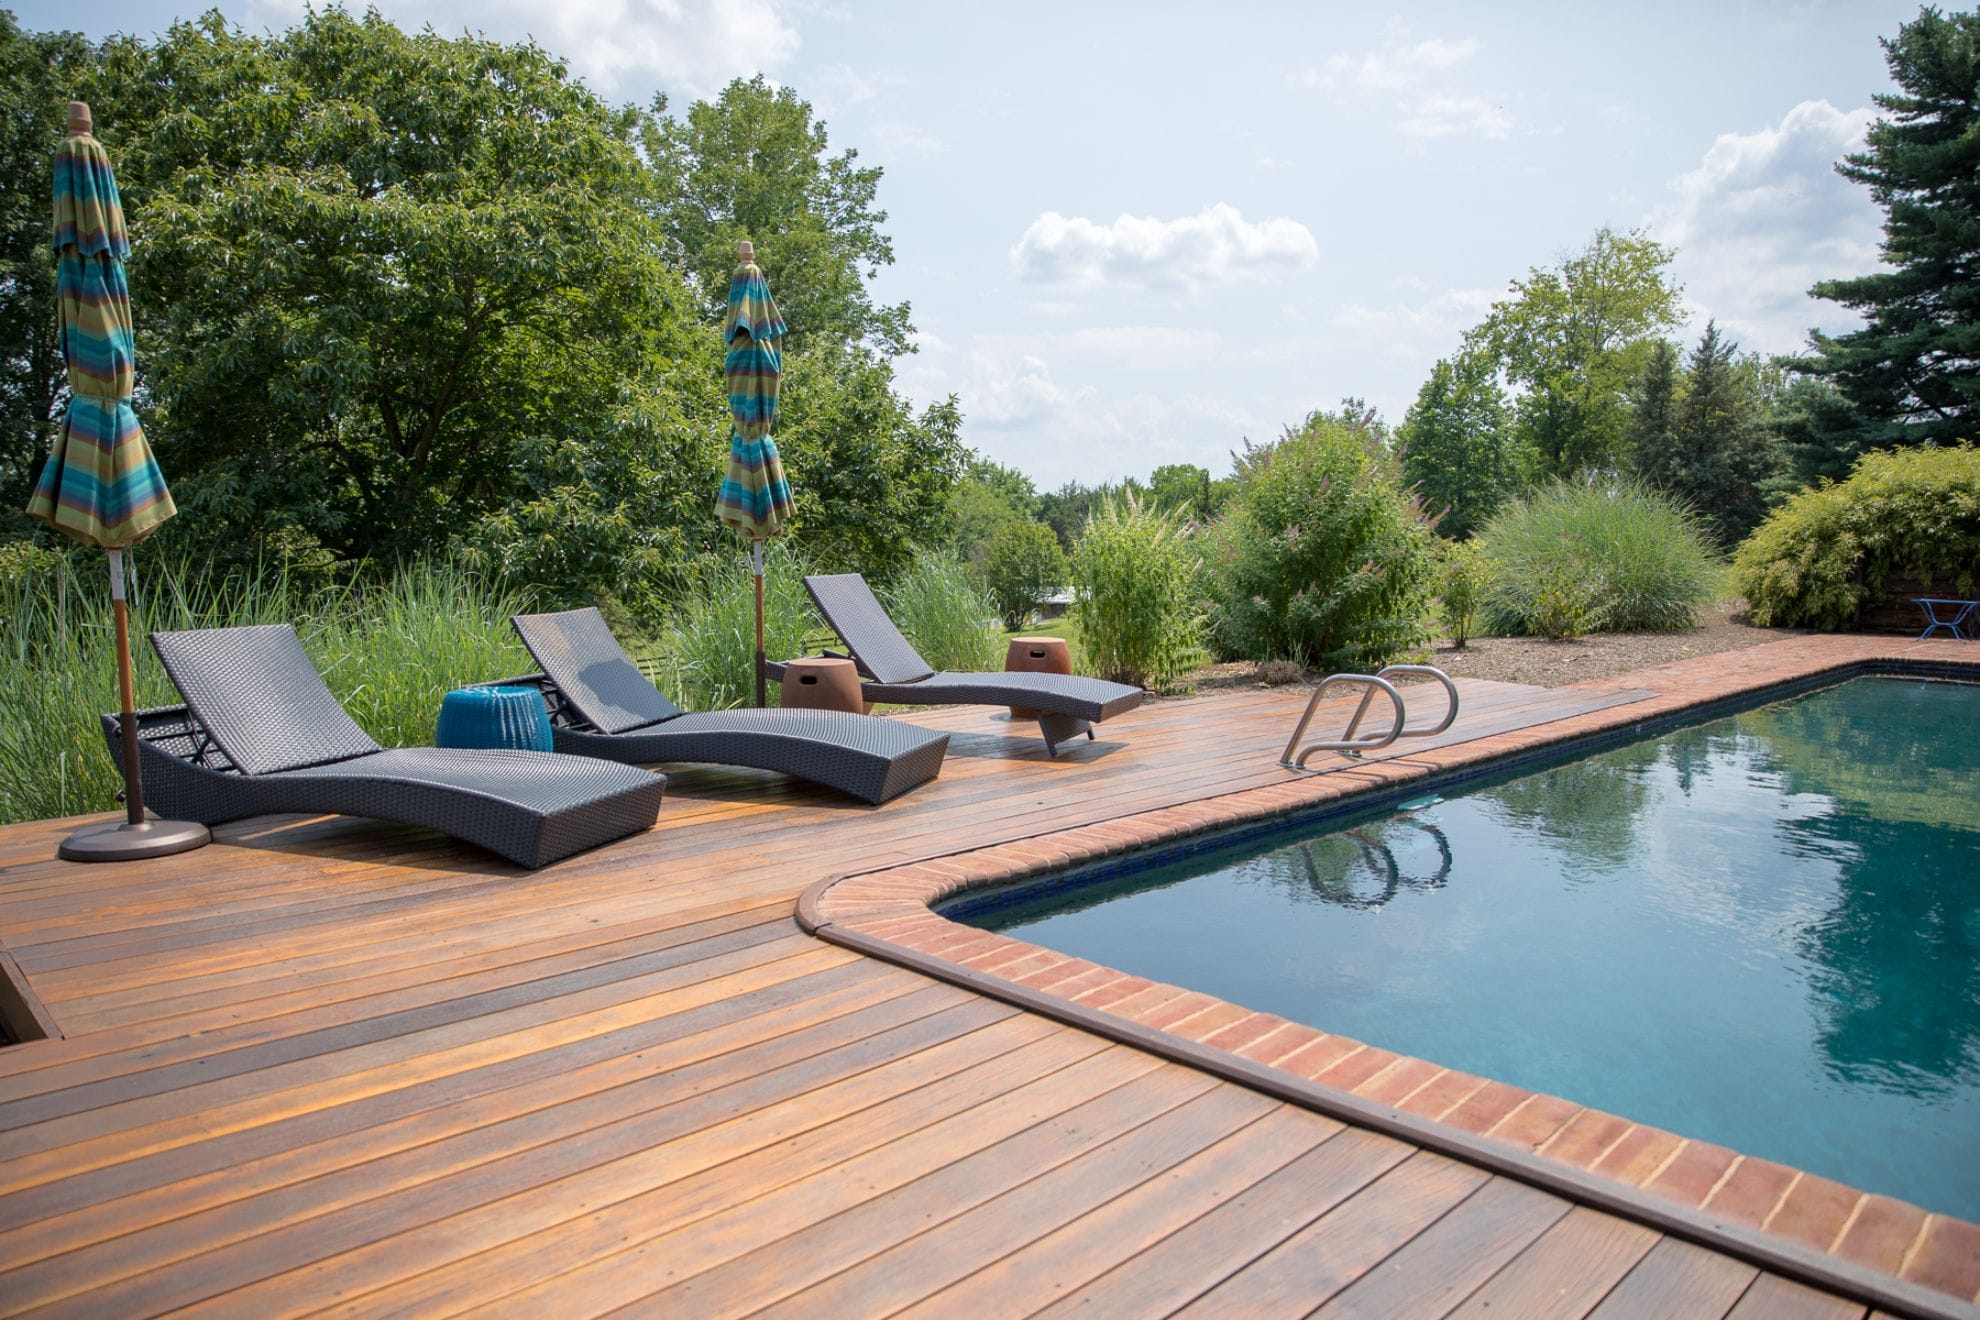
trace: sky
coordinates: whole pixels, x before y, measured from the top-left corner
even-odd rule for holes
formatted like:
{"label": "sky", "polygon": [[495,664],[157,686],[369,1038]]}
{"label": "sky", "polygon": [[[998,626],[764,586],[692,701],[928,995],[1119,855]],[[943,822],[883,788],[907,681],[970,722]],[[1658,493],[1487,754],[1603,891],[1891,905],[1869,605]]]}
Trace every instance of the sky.
{"label": "sky", "polygon": [[[1638,228],[1673,246],[1692,340],[1710,317],[1746,349],[1774,354],[1799,348],[1810,328],[1849,329],[1853,316],[1805,294],[1812,282],[1876,269],[1881,212],[1831,166],[1860,143],[1890,82],[1878,40],[1918,13],[1918,4],[1865,0],[1661,4],[1196,4],[862,3],[858,0],[375,0],[399,25],[538,41],[610,101],[645,103],[662,91],[676,110],[757,71],[810,100],[832,143],[884,168],[879,197],[897,259],[873,283],[877,300],[911,302],[919,351],[897,362],[899,385],[919,402],[960,395],[968,445],[1050,487],[1134,477],[1179,461],[1228,472],[1231,452],[1355,395],[1399,423],[1427,373],[1520,277],[1582,249],[1599,227]],[[29,1],[12,6],[25,27],[151,34],[209,4]],[[293,0],[221,0],[220,11],[253,31],[288,27],[303,11]],[[775,290],[774,250],[760,253]]]}

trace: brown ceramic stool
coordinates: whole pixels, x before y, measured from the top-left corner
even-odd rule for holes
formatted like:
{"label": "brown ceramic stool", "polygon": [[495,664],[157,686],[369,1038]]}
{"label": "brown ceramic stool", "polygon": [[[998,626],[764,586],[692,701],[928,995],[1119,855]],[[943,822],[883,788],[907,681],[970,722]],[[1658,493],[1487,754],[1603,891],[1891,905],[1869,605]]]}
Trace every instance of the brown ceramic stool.
{"label": "brown ceramic stool", "polygon": [[860,680],[853,662],[849,659],[825,657],[800,657],[786,663],[782,680],[780,703],[783,708],[831,710],[863,714],[869,709],[861,694]]}
{"label": "brown ceramic stool", "polygon": [[[1019,637],[1011,640],[1008,646],[1005,664],[1005,672],[1046,673],[1068,675],[1072,672],[1068,645],[1065,639],[1053,637]],[[1013,719],[1038,719],[1038,711],[1012,706],[1010,713]]]}

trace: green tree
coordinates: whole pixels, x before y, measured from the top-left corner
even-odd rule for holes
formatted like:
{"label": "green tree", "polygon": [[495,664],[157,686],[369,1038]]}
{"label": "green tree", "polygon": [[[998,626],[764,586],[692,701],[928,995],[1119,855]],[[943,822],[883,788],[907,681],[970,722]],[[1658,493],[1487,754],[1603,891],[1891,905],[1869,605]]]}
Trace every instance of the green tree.
{"label": "green tree", "polygon": [[1532,455],[1536,477],[1567,477],[1591,470],[1610,470],[1627,461],[1628,394],[1662,333],[1679,325],[1679,287],[1668,277],[1673,251],[1637,230],[1621,234],[1604,227],[1581,252],[1551,269],[1534,268],[1473,332],[1473,341],[1495,357],[1506,376],[1522,389],[1516,408],[1515,432],[1521,450]]}
{"label": "green tree", "polygon": [[[534,564],[574,591],[602,567],[678,550],[688,493],[704,504],[722,453],[719,348],[653,238],[647,172],[633,144],[639,116],[607,107],[539,47],[404,33],[380,17],[328,9],[273,37],[247,36],[217,16],[174,26],[156,46],[122,37],[106,48],[106,103],[127,136],[121,165],[140,240],[132,267],[156,441],[186,515],[167,529],[250,554],[318,541],[345,557],[399,557],[466,537],[517,564]],[[574,580],[557,566],[590,565]]]}
{"label": "green tree", "polygon": [[1097,487],[1088,487],[1074,480],[1040,497],[1038,517],[1056,533],[1063,548],[1070,552],[1074,547],[1088,520],[1114,492],[1114,487],[1105,483]]}
{"label": "green tree", "polygon": [[1651,474],[1662,466],[1674,441],[1683,375],[1680,352],[1676,345],[1660,340],[1650,351],[1630,397],[1630,413],[1627,440],[1635,472],[1647,480],[1656,480]]}
{"label": "green tree", "polygon": [[[1830,379],[1797,371],[1790,375],[1785,386],[1770,399],[1767,425],[1782,451],[1786,471],[1775,478],[1771,492],[1778,498],[1824,479],[1842,481],[1867,449],[1871,428],[1863,414]],[[1788,359],[1785,364],[1791,369],[1797,364]]]}
{"label": "green tree", "polygon": [[[789,88],[775,87],[760,75],[733,81],[714,101],[693,103],[683,118],[661,118],[649,126],[644,139],[662,186],[658,207],[664,230],[690,271],[710,317],[720,319],[741,240],[753,241],[790,329],[786,348],[799,353],[820,342],[864,345],[889,357],[911,350],[910,305],[875,306],[867,285],[881,267],[893,263],[892,243],[880,228],[888,215],[874,205],[882,170],[859,165],[856,149],[830,156],[826,125],[813,121],[811,105]],[[655,113],[665,113],[664,98],[655,102]]]}
{"label": "green tree", "polygon": [[1639,423],[1648,428],[1659,410],[1666,412],[1661,438],[1647,429],[1638,435],[1637,470],[1642,477],[1690,506],[1721,545],[1735,544],[1765,516],[1767,486],[1781,466],[1777,438],[1766,428],[1759,362],[1739,357],[1736,344],[1721,337],[1715,322],[1709,322],[1686,366],[1683,387],[1672,407],[1670,384],[1661,378],[1674,354],[1667,346],[1654,356],[1639,394]]}
{"label": "green tree", "polygon": [[1044,603],[1046,598],[1066,585],[1069,572],[1067,560],[1055,534],[1041,522],[1014,519],[1000,527],[990,541],[984,578],[1006,628],[1017,629]]}
{"label": "green tree", "polygon": [[1034,519],[1041,505],[1031,479],[1013,468],[1006,467],[978,456],[972,456],[951,494],[949,514],[950,544],[964,560],[981,567],[993,535],[1009,522]]}
{"label": "green tree", "polygon": [[7,181],[0,188],[0,505],[0,537],[25,533],[33,526],[21,512],[59,422],[66,397],[65,371],[55,312],[55,269],[49,246],[52,158],[66,130],[66,99],[88,93],[96,54],[78,34],[24,33],[10,11],[0,10],[0,179]]}
{"label": "green tree", "polygon": [[[954,396],[917,412],[894,390],[892,369],[886,361],[857,347],[815,343],[809,352],[786,356],[777,439],[792,485],[797,508],[792,533],[810,561],[822,571],[859,571],[885,581],[908,569],[917,546],[940,546],[948,538],[951,495],[969,455],[959,438],[963,415]],[[705,503],[713,498],[711,484],[701,491]]]}
{"label": "green tree", "polygon": [[1846,156],[1835,168],[1845,177],[1865,185],[1886,214],[1882,255],[1894,270],[1818,283],[1810,293],[1860,311],[1867,323],[1860,331],[1834,336],[1817,333],[1800,368],[1833,382],[1861,418],[1859,430],[1826,437],[1840,451],[1826,468],[1881,445],[1952,441],[1971,436],[1980,406],[1980,104],[1980,12],[1944,13],[1928,7],[1881,45],[1898,92],[1874,97],[1885,115],[1869,128],[1866,150]]}
{"label": "green tree", "polygon": [[1437,530],[1453,538],[1469,537],[1517,487],[1519,466],[1510,427],[1511,411],[1490,356],[1473,348],[1436,363],[1399,429],[1404,476],[1434,513],[1443,514]]}
{"label": "green tree", "polygon": [[1186,517],[1199,521],[1206,521],[1218,512],[1232,489],[1231,481],[1214,481],[1206,468],[1192,464],[1165,464],[1154,469],[1147,484],[1150,499],[1157,507],[1179,509]]}

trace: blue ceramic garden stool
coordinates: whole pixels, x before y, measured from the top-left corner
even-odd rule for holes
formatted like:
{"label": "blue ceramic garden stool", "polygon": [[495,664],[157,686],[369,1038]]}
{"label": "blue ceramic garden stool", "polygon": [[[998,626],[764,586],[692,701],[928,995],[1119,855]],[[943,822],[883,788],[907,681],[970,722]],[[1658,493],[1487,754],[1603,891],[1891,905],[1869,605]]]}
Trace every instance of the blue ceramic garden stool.
{"label": "blue ceramic garden stool", "polygon": [[542,694],[535,687],[474,687],[452,690],[444,696],[436,730],[435,745],[444,748],[490,748],[543,751],[552,750],[551,724]]}

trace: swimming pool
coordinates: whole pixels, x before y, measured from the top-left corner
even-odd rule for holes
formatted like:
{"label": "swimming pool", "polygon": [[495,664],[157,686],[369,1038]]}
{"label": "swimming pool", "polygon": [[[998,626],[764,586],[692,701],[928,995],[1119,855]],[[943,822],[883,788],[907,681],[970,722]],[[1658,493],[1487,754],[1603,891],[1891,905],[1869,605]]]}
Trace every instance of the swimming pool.
{"label": "swimming pool", "polygon": [[1969,1219],[1980,1219],[1980,732],[1980,686],[1901,679],[1863,679],[1454,794],[1072,888],[1038,885],[943,906],[947,916],[1436,1062],[1532,1088]]}

